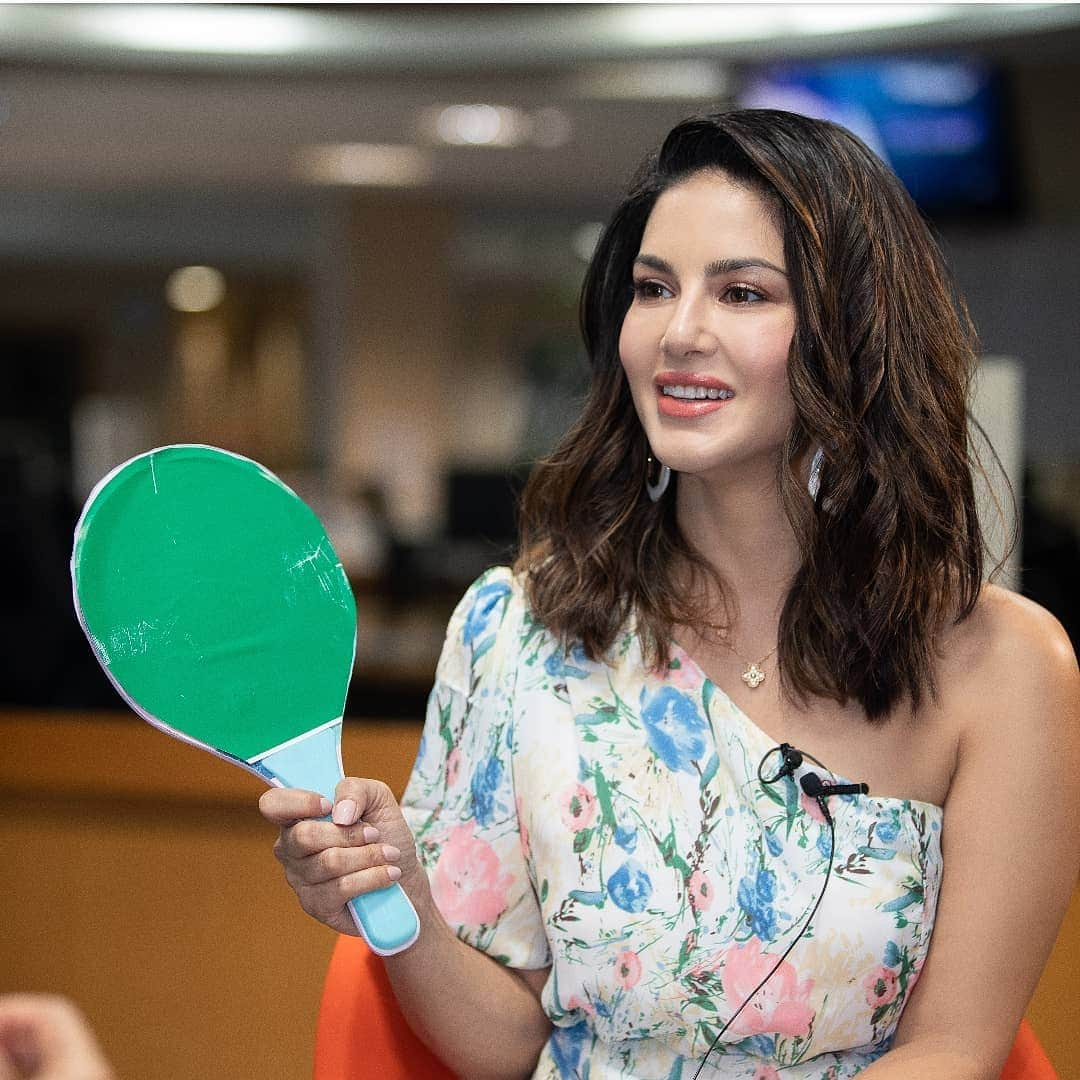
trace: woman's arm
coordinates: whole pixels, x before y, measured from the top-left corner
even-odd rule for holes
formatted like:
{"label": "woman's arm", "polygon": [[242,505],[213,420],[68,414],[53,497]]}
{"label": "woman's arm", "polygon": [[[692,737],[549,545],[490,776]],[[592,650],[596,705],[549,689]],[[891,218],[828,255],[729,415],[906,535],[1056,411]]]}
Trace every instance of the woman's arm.
{"label": "woman's arm", "polygon": [[552,1028],[538,1001],[550,969],[519,971],[502,965],[457,938],[432,903],[418,910],[422,927],[419,941],[406,951],[386,959],[386,969],[403,1012],[417,1035],[452,1069],[468,1080],[529,1077]]}
{"label": "woman's arm", "polygon": [[1064,916],[1080,868],[1080,678],[1069,640],[1056,620],[1036,605],[998,589],[987,589],[974,616],[946,652],[941,683],[942,705],[962,718],[957,762],[946,805],[942,837],[945,872],[928,960],[901,1018],[893,1050],[864,1072],[868,1080],[997,1080]]}
{"label": "woman's arm", "polygon": [[386,958],[386,969],[409,1025],[448,1066],[469,1080],[508,1080],[531,1075],[551,1027],[538,1001],[548,970],[529,972],[507,968],[457,938],[435,907],[426,873],[417,860],[412,835],[390,790],[378,781],[349,778],[338,786],[332,822],[314,820],[329,809],[317,794],[273,788],[260,799],[262,815],[282,828],[274,850],[304,910],[340,933],[358,933],[346,906],[355,895],[379,889],[398,879],[417,910],[421,929],[418,941],[402,953]]}

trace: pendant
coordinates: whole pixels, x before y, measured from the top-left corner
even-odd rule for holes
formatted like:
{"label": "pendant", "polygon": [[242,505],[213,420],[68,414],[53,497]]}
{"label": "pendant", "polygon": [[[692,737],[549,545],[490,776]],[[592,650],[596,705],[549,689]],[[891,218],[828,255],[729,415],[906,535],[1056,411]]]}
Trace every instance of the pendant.
{"label": "pendant", "polygon": [[740,676],[750,689],[755,689],[766,679],[766,673],[755,663],[751,663],[747,668]]}

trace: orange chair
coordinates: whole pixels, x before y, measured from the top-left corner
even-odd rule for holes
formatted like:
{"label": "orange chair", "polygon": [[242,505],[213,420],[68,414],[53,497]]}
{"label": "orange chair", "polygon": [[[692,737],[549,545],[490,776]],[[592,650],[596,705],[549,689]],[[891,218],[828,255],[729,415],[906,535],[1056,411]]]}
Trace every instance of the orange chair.
{"label": "orange chair", "polygon": [[1021,1023],[1014,1043],[1002,1071],[1000,1080],[1059,1080],[1057,1072],[1044,1051],[1029,1023],[1024,1019]]}
{"label": "orange chair", "polygon": [[[340,936],[333,952],[323,990],[316,1032],[313,1080],[456,1080],[456,1076],[412,1032],[400,1011],[382,963],[358,937]],[[1058,1080],[1057,1074],[1027,1021],[1023,1021],[999,1080]]]}
{"label": "orange chair", "polygon": [[339,936],[332,955],[324,985],[316,1029],[313,1078],[319,1080],[455,1080],[456,1076],[434,1056],[412,1031],[399,1008],[382,962],[359,937]]}

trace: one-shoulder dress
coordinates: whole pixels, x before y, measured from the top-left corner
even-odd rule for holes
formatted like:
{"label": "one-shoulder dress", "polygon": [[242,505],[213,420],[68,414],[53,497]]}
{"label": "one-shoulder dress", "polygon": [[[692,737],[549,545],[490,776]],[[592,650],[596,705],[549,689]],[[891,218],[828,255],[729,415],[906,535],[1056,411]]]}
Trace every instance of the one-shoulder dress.
{"label": "one-shoulder dress", "polygon": [[[501,566],[485,573],[470,587],[451,619],[429,702],[423,738],[403,806],[441,913],[462,939],[506,965],[521,969],[552,968],[541,1002],[554,1027],[534,1073],[535,1078],[690,1080],[719,1031],[800,933],[821,891],[830,854],[830,831],[817,804],[802,792],[794,776],[763,786],[757,766],[775,744],[676,646],[665,671],[649,671],[633,630],[623,633],[602,662],[589,661],[578,646],[567,651],[530,613],[519,581]],[[810,927],[762,989],[738,1015],[710,1055],[701,1078],[834,1080],[855,1075],[886,1051],[927,955],[942,872],[940,807],[913,800],[844,795],[830,800],[835,826],[831,879]]]}

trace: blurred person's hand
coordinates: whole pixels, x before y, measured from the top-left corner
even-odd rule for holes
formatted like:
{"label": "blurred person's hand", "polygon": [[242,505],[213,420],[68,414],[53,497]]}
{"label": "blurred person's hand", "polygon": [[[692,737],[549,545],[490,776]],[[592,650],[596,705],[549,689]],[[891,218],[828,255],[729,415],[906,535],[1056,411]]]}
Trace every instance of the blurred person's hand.
{"label": "blurred person's hand", "polygon": [[0,1080],[113,1080],[114,1075],[83,1015],[68,999],[58,996],[38,994],[0,995]]}

